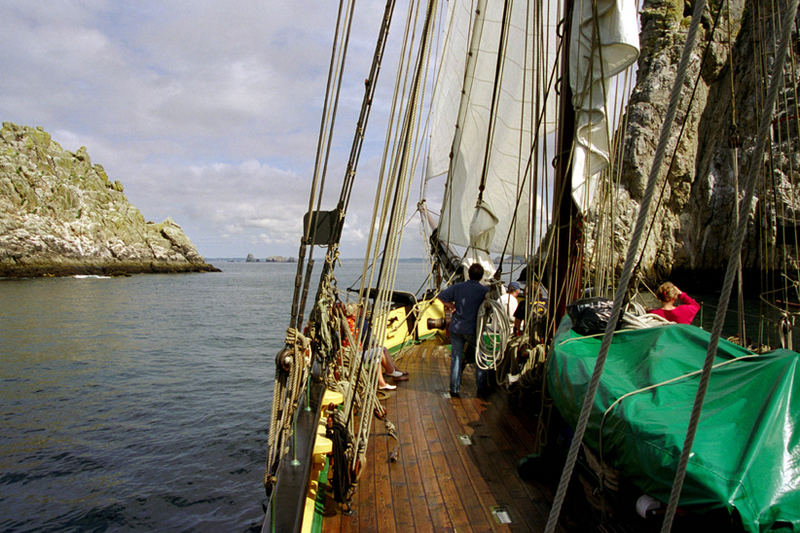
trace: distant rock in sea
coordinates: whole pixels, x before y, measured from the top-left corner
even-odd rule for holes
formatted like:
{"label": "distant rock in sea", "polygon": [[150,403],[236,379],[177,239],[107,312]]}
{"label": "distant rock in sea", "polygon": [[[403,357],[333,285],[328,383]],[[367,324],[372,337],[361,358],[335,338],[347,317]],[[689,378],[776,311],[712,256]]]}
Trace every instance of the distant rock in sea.
{"label": "distant rock in sea", "polygon": [[260,260],[255,258],[255,256],[251,253],[249,254],[248,254],[245,260],[245,262],[260,262]]}
{"label": "distant rock in sea", "polygon": [[273,256],[265,258],[265,262],[280,263],[296,263],[297,261],[294,257]]}
{"label": "distant rock in sea", "polygon": [[219,271],[206,263],[179,225],[169,218],[160,223],[146,222],[140,211],[130,204],[123,193],[123,185],[118,181],[111,181],[101,165],[92,163],[84,146],[74,153],[65,150],[42,129],[20,126],[4,121],[0,134],[0,277],[54,276],[84,274],[118,275],[147,272],[180,272]]}

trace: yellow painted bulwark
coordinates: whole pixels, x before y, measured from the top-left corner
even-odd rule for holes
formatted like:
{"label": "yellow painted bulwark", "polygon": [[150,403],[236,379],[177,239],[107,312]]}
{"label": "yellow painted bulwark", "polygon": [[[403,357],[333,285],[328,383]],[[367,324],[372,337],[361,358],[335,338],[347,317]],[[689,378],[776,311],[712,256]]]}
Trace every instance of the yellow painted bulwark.
{"label": "yellow painted bulwark", "polygon": [[[436,298],[420,301],[412,308],[398,308],[391,311],[389,317],[386,338],[384,345],[390,352],[394,352],[405,346],[430,337],[438,333],[444,334],[444,330],[428,328],[428,319],[439,319],[445,317],[445,310],[441,301]],[[409,313],[418,315],[413,332],[408,330]]]}
{"label": "yellow painted bulwark", "polygon": [[326,456],[333,451],[332,441],[325,436],[327,423],[326,409],[330,404],[341,405],[344,400],[342,393],[336,391],[326,390],[323,396],[322,402],[323,408],[317,428],[317,433],[314,445],[312,458],[313,464],[310,475],[309,487],[306,497],[301,532],[308,533],[312,531],[316,509],[316,502],[319,485],[318,479],[324,467]]}

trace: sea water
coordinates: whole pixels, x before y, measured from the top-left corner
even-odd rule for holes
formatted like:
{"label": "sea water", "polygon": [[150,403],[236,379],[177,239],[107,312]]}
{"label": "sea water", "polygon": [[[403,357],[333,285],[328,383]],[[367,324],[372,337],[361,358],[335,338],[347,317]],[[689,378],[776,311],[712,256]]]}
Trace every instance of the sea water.
{"label": "sea water", "polygon": [[[264,497],[263,480],[275,354],[281,349],[289,319],[296,264],[212,261],[221,273],[6,280],[0,282],[0,531],[62,531],[143,530],[176,531],[244,531],[261,528]],[[425,262],[404,261],[398,269],[398,288],[417,293],[427,273]],[[336,270],[342,299],[361,273],[362,261],[345,261]],[[314,274],[311,292],[312,298],[319,277]]]}
{"label": "sea water", "polygon": [[[106,278],[50,278],[0,281],[0,531],[166,530],[241,531],[261,528],[264,498],[263,479],[275,355],[282,346],[289,319],[296,264],[211,261],[222,273],[154,275]],[[403,262],[398,271],[398,287],[415,292],[426,275],[424,262]],[[337,271],[342,298],[361,272],[362,261],[344,261]],[[315,274],[310,292],[313,297],[318,278]]]}

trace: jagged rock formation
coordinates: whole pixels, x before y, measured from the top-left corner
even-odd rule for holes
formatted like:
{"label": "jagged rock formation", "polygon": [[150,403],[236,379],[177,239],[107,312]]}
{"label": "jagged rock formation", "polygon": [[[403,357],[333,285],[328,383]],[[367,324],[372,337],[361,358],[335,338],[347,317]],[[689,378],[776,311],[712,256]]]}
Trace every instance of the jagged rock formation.
{"label": "jagged rock formation", "polygon": [[[760,107],[769,85],[764,72],[770,73],[777,37],[772,1],[710,1],[691,63],[656,194],[655,208],[641,266],[642,274],[653,280],[689,272],[722,272],[726,266],[732,230],[735,200],[733,152],[730,146],[733,101],[741,144],[738,158],[740,183],[744,181],[755,144]],[[645,0],[641,13],[641,47],[636,86],[629,101],[620,186],[616,193],[616,217],[613,230],[614,266],[619,273],[642,197],[689,25],[693,2],[678,0]],[[751,212],[742,258],[745,269],[776,268],[786,257],[777,251],[778,229],[790,226],[794,233],[799,191],[791,179],[800,169],[800,150],[797,127],[796,87],[800,81],[800,71],[792,66],[800,61],[800,46],[795,26],[784,86],[775,115],[774,138],[763,161],[755,163],[764,168],[756,190],[757,204]],[[586,217],[590,234],[600,214],[590,212]],[[728,35],[733,43],[733,75],[730,68]],[[590,249],[595,245],[591,235],[587,241]],[[714,21],[722,4],[723,8],[718,20]],[[729,3],[730,17],[725,7]]]}
{"label": "jagged rock formation", "polygon": [[63,150],[42,128],[22,127],[5,122],[0,133],[0,276],[19,277],[48,275],[103,274],[113,275],[143,272],[217,271],[203,260],[192,243],[177,224],[169,218],[161,223],[146,222],[140,211],[128,203],[120,181],[111,181],[100,164],[92,164],[84,146],[75,153]]}

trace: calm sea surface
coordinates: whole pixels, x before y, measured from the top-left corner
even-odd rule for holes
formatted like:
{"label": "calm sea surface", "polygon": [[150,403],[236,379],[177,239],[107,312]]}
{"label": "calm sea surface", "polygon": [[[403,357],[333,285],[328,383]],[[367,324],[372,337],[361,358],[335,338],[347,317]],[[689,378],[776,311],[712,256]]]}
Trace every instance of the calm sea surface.
{"label": "calm sea surface", "polygon": [[[281,348],[289,315],[296,264],[214,262],[223,273],[136,276],[115,278],[0,280],[0,531],[89,530],[245,531],[259,528],[263,515],[263,474],[275,354]],[[398,288],[416,292],[426,273],[424,262],[400,262]],[[337,271],[341,291],[357,278],[362,262],[345,261]]]}
{"label": "calm sea surface", "polygon": [[[241,531],[259,528],[263,515],[263,478],[269,410],[272,395],[274,356],[281,347],[288,322],[296,264],[236,263],[212,261],[223,273],[136,276],[115,278],[0,280],[0,531],[168,530]],[[424,263],[407,262],[399,270],[399,286],[415,292],[424,276]],[[359,261],[345,261],[338,274],[340,290],[356,279],[361,268]]]}

